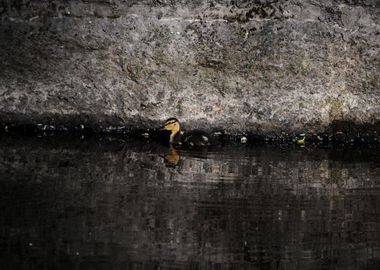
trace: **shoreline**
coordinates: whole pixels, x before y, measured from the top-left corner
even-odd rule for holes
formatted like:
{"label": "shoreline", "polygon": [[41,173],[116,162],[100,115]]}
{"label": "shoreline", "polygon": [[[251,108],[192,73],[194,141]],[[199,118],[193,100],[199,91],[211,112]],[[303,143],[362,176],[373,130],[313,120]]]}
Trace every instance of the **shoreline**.
{"label": "shoreline", "polygon": [[[222,144],[257,144],[266,143],[284,145],[288,144],[311,145],[380,145],[380,123],[372,124],[358,124],[345,121],[335,121],[324,129],[311,131],[299,129],[290,130],[280,129],[267,130],[251,129],[250,130],[224,129],[217,126],[212,126],[196,128],[208,132],[215,141]],[[103,118],[98,120],[84,117],[71,118],[69,117],[63,117],[59,120],[53,119],[42,121],[44,119],[36,119],[22,117],[17,121],[9,121],[0,120],[0,135],[4,136],[13,135],[47,137],[55,136],[59,137],[94,136],[105,136],[121,138],[121,139],[132,138],[149,141],[153,141],[157,140],[160,123],[156,121],[145,121],[143,126],[136,125],[138,122],[121,123],[114,119],[107,119]],[[185,130],[192,130],[189,125],[185,125]]]}

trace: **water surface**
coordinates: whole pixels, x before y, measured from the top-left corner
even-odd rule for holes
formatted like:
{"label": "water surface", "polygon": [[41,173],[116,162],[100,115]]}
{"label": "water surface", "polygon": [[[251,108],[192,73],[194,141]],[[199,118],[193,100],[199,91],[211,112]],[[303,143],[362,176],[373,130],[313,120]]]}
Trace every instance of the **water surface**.
{"label": "water surface", "polygon": [[0,146],[0,269],[345,269],[380,269],[380,151],[375,149],[327,149],[271,146],[265,145],[217,147],[208,151],[176,151],[155,143],[101,139],[15,138],[1,137]]}

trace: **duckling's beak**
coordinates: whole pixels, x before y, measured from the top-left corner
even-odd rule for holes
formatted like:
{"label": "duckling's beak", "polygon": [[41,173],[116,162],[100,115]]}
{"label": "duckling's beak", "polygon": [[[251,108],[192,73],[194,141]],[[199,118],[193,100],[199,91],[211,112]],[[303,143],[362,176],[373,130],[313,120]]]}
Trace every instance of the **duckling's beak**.
{"label": "duckling's beak", "polygon": [[167,131],[171,129],[167,128],[169,127],[165,125],[163,126],[158,130],[162,131],[167,130]]}

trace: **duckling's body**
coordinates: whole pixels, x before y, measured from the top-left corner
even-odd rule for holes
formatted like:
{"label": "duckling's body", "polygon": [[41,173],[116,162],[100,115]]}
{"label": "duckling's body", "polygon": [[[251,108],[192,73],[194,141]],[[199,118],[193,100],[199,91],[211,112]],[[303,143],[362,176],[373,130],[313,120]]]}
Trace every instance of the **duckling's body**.
{"label": "duckling's body", "polygon": [[199,130],[195,130],[193,131],[185,133],[183,132],[178,132],[171,143],[175,145],[180,145],[192,147],[201,147],[210,146],[211,144],[209,136],[207,133]]}
{"label": "duckling's body", "polygon": [[174,118],[170,118],[164,122],[164,126],[161,130],[170,131],[169,142],[170,144],[175,145],[187,147],[206,147],[212,145],[211,140],[209,135],[205,131],[196,130],[189,132],[182,132],[180,129],[180,125],[178,119]]}

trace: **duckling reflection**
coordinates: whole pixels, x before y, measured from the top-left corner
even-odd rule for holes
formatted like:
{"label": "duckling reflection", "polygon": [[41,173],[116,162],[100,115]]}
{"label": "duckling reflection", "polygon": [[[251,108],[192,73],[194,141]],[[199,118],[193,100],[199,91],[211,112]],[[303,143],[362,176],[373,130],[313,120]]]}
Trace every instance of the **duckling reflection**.
{"label": "duckling reflection", "polygon": [[180,158],[180,157],[177,151],[172,147],[171,146],[170,153],[164,156],[165,163],[169,166],[170,166],[174,167],[178,165]]}

